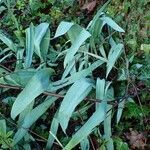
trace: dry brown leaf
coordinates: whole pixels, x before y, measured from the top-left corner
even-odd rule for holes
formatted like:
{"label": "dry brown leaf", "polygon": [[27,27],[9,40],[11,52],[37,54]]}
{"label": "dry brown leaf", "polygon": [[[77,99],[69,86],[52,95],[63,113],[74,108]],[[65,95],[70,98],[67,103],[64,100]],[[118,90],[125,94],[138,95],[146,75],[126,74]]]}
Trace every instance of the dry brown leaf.
{"label": "dry brown leaf", "polygon": [[86,3],[86,5],[85,3],[81,9],[87,9],[89,14],[91,12],[92,12],[96,6],[96,0],[94,0],[94,1]]}
{"label": "dry brown leaf", "polygon": [[130,133],[128,133],[127,132],[126,137],[129,141],[132,149],[139,149],[144,150],[145,145],[146,147],[146,142],[147,140],[144,135],[143,133],[140,133],[135,130],[134,132],[131,128],[130,130]]}

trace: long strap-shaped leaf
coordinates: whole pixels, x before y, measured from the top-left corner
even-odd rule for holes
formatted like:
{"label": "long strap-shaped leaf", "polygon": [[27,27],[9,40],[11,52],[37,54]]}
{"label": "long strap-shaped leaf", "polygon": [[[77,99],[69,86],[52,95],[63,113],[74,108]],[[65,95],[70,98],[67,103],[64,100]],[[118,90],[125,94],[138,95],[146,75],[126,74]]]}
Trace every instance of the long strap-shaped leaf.
{"label": "long strap-shaped leaf", "polygon": [[[46,150],[50,150],[53,144],[55,139],[54,136],[53,136],[54,134],[56,136],[59,125],[58,118],[57,120],[58,111],[57,111],[54,116],[52,121],[51,126],[50,128],[51,133],[50,133],[48,139],[46,146]],[[53,134],[52,136],[52,134],[51,134],[52,132]]]}
{"label": "long strap-shaped leaf", "polygon": [[11,114],[11,116],[14,120],[15,118],[15,117],[23,111],[33,100],[43,92],[45,91],[43,90],[46,90],[49,84],[49,77],[52,73],[53,71],[50,69],[44,69],[40,71],[39,71],[31,78],[26,86],[23,90],[18,96],[12,107]]}
{"label": "long strap-shaped leaf", "polygon": [[104,119],[105,115],[105,105],[103,104],[101,104],[98,108],[97,110],[89,119],[81,128],[81,129],[78,130],[69,142],[64,149],[65,150],[70,150],[74,147],[79,143],[86,137],[91,133],[94,128],[95,127],[101,123]]}
{"label": "long strap-shaped leaf", "polygon": [[82,78],[84,79],[81,79],[75,82],[68,91],[62,102],[59,110],[58,117],[60,124],[64,132],[65,132],[66,129],[68,125],[68,123],[73,112],[75,108],[88,94],[91,91],[92,87],[92,83],[88,81],[89,80]]}
{"label": "long strap-shaped leaf", "polygon": [[32,58],[34,50],[34,25],[31,23],[30,27],[26,29],[26,53],[25,62],[25,66],[26,68],[30,67],[30,66],[32,62]]}
{"label": "long strap-shaped leaf", "polygon": [[10,49],[16,52],[16,47],[14,43],[13,44],[12,40],[7,37],[6,36],[0,29],[0,40],[8,46],[9,48]]}
{"label": "long strap-shaped leaf", "polygon": [[123,51],[123,44],[118,44],[116,45],[115,45],[111,48],[109,53],[108,56],[107,71],[106,76],[108,76],[108,75],[113,67],[114,67],[114,65],[117,60]]}
{"label": "long strap-shaped leaf", "polygon": [[[42,23],[35,28],[35,32],[34,41],[35,51],[40,58],[43,59],[42,56],[40,47],[41,43],[42,40],[48,30],[49,24],[47,23]],[[47,47],[45,50],[47,51]],[[50,39],[51,38],[47,39],[50,40]],[[48,44],[49,46],[49,43]]]}
{"label": "long strap-shaped leaf", "polygon": [[[74,39],[74,41],[72,45],[67,51],[67,53],[64,61],[64,65],[66,68],[66,64],[67,65],[69,61],[71,61],[76,53],[79,49],[80,47],[86,40],[88,38],[92,35],[91,34],[83,28],[80,27],[80,32],[78,29],[79,28],[78,25],[74,25],[73,27],[74,31],[73,29],[72,32],[77,32],[78,32],[78,36]],[[77,27],[77,31],[76,30]],[[71,30],[69,31],[71,32]]]}
{"label": "long strap-shaped leaf", "polygon": [[[65,150],[70,150],[74,147],[79,143],[92,132],[93,129],[103,121],[104,121],[105,117],[106,104],[107,103],[103,102],[98,105],[96,110],[86,123],[81,127],[82,128],[78,130],[69,142],[64,149]],[[104,96],[104,90],[99,91],[100,88],[104,89],[105,84],[105,80],[102,80],[98,79],[96,87],[97,91],[96,90],[97,98],[105,97]]]}
{"label": "long strap-shaped leaf", "polygon": [[47,100],[41,104],[39,105],[35,108],[29,113],[28,113],[23,122],[23,123],[22,127],[18,130],[14,137],[14,140],[15,144],[19,142],[24,136],[27,132],[27,129],[31,127],[31,125],[37,121],[38,118],[39,120],[39,117],[43,115],[53,102],[58,98],[54,97],[50,98],[52,97],[48,98],[47,99]]}

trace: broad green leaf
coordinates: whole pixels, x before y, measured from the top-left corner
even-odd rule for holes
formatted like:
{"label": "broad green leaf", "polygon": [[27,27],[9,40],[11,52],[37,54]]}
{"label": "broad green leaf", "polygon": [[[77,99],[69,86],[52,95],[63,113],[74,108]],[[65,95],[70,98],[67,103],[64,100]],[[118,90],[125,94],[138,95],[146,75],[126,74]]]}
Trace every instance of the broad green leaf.
{"label": "broad green leaf", "polygon": [[5,83],[3,84],[7,84],[19,86],[19,84],[15,81],[16,80],[10,77],[12,76],[9,75],[7,75],[1,78],[3,79]]}
{"label": "broad green leaf", "polygon": [[27,133],[27,129],[31,127],[31,125],[37,121],[46,111],[52,104],[57,98],[55,97],[48,97],[43,103],[39,105],[35,108],[29,113],[26,116],[21,127],[16,133],[14,137],[14,140],[15,144],[19,142],[25,135]]}
{"label": "broad green leaf", "polygon": [[65,132],[65,131],[67,127],[71,116],[73,112],[76,107],[88,94],[91,90],[92,88],[92,84],[89,80],[85,79],[81,79],[77,81],[71,86],[71,87],[68,91],[63,100],[60,107],[58,114],[58,118],[61,126],[64,132]]}
{"label": "broad green leaf", "polygon": [[16,49],[16,45],[13,43],[11,39],[9,39],[0,29],[0,39],[3,43],[7,45],[9,49],[15,52],[18,51]]}
{"label": "broad green leaf", "polygon": [[110,18],[108,17],[101,17],[100,19],[102,20],[110,26],[110,27],[119,32],[126,32],[118,25],[117,24],[117,23]]}
{"label": "broad green leaf", "polygon": [[64,61],[64,65],[66,68],[66,66],[69,62],[70,61],[74,58],[74,56],[79,49],[80,47],[86,40],[88,38],[92,35],[91,34],[83,28],[79,27],[81,26],[75,25],[74,25],[69,32],[70,38],[71,36],[71,41],[73,42],[71,47],[67,50],[67,53]]}
{"label": "broad green leaf", "polygon": [[21,126],[23,123],[25,117],[26,117],[28,113],[32,111],[34,104],[35,101],[33,101],[27,106],[29,107],[27,107],[20,113],[19,118],[17,124],[19,126]]}
{"label": "broad green leaf", "polygon": [[70,29],[74,24],[75,23],[66,22],[62,21],[59,25],[56,31],[54,38],[56,38],[62,35],[63,35],[69,31]]}
{"label": "broad green leaf", "polygon": [[24,59],[24,53],[25,49],[23,48],[18,48],[16,55],[17,58],[15,58],[19,61],[16,62],[16,65],[15,70],[20,70],[24,67],[23,66],[22,60]]}
{"label": "broad green leaf", "polygon": [[50,75],[54,72],[50,69],[45,69],[38,71],[29,81],[26,86],[23,90],[18,96],[12,107],[11,114],[11,116],[14,120],[16,117],[16,116],[22,112],[34,99],[46,90],[49,84],[49,79]]}
{"label": "broad green leaf", "polygon": [[123,44],[116,44],[118,45],[114,45],[110,50],[109,54],[108,55],[107,70],[106,76],[108,76],[108,75],[113,67],[114,67],[115,63],[123,51],[123,46],[124,48]]}
{"label": "broad green leaf", "polygon": [[5,76],[4,79],[7,84],[13,84],[18,85],[22,87],[25,87],[28,82],[33,76],[36,72],[36,70],[30,69],[25,69],[27,70],[23,70],[17,71]]}
{"label": "broad green leaf", "polygon": [[[76,53],[79,49],[80,47],[86,40],[88,38],[92,35],[91,34],[83,28],[81,28],[79,33],[78,31],[78,35],[75,39],[74,42],[71,47],[67,50],[67,53],[64,61],[64,65],[66,68],[66,66],[69,62],[70,61],[71,61]],[[73,32],[77,32],[75,29]],[[75,25],[74,27],[76,27]],[[78,30],[78,27],[77,28]]]}
{"label": "broad green leaf", "polygon": [[69,142],[64,149],[65,150],[70,150],[78,144],[91,133],[93,129],[103,121],[105,117],[105,105],[103,104],[101,104],[89,119],[78,131],[74,134],[72,138]]}
{"label": "broad green leaf", "polygon": [[[42,23],[35,28],[35,32],[34,41],[35,51],[40,58],[42,59],[41,52],[41,50],[44,51],[44,49],[40,49],[41,42],[43,38],[48,30],[49,24],[47,23]],[[47,51],[47,47],[45,50]]]}
{"label": "broad green leaf", "polygon": [[74,25],[73,25],[69,31],[67,33],[69,37],[69,39],[73,45],[74,41],[75,42],[79,35],[79,34],[83,28],[80,26],[76,24]]}
{"label": "broad green leaf", "polygon": [[31,23],[30,27],[26,29],[26,51],[25,64],[25,68],[29,68],[32,62],[32,58],[34,50],[34,42],[35,28],[33,24]]}
{"label": "broad green leaf", "polygon": [[[103,102],[99,104],[96,110],[86,123],[78,130],[69,142],[64,149],[65,150],[69,150],[73,148],[85,138],[91,133],[93,129],[103,121],[104,121],[106,112],[106,104],[107,103]],[[99,99],[105,94],[101,92],[99,93],[100,88],[101,86],[104,90],[105,80],[101,80],[99,79],[97,80],[96,89],[96,97]],[[102,91],[104,91],[103,89]]]}
{"label": "broad green leaf", "polygon": [[[101,81],[98,77],[96,87],[96,98],[104,101],[102,102],[105,106],[105,112],[104,127],[104,137],[106,141],[107,141],[106,146],[108,149],[112,149],[113,150],[113,143],[111,137],[111,115],[112,111],[109,110],[113,107],[112,106],[107,104],[107,99],[108,97],[112,97],[113,96],[113,90],[109,90],[108,88],[110,87],[111,82],[107,84],[106,83],[104,79],[102,80]],[[97,104],[97,108],[100,105],[102,104]],[[112,96],[110,96],[111,94]]]}

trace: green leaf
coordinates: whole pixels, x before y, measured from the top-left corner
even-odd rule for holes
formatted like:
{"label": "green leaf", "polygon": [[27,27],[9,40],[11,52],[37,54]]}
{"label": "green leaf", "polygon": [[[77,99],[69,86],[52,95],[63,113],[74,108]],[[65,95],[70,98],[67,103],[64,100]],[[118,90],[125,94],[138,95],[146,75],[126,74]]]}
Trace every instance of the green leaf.
{"label": "green leaf", "polygon": [[85,79],[81,79],[77,81],[71,86],[71,87],[68,91],[64,98],[62,102],[59,110],[58,117],[60,124],[64,132],[65,132],[65,131],[67,127],[71,116],[73,112],[76,107],[88,94],[91,90],[92,88],[92,84],[89,80]]}
{"label": "green leaf", "polygon": [[54,72],[50,69],[45,69],[38,71],[29,81],[26,86],[23,90],[18,96],[12,107],[11,114],[11,116],[14,120],[15,118],[15,117],[23,111],[34,99],[46,90],[49,84],[49,79],[50,75]]}
{"label": "green leaf", "polygon": [[92,29],[95,25],[96,22],[102,14],[102,13],[110,2],[112,0],[108,0],[98,11],[91,22],[89,24],[87,28],[91,28]]}
{"label": "green leaf", "polygon": [[111,127],[111,119],[112,109],[111,111],[112,107],[112,106],[107,104],[106,114],[107,114],[104,121],[104,137],[107,142],[106,145],[107,149],[109,149],[114,150],[113,141],[111,137],[112,136]]}
{"label": "green leaf", "polygon": [[54,38],[56,38],[62,35],[63,35],[69,31],[70,29],[74,24],[75,23],[71,23],[62,21],[59,25],[56,31]]}
{"label": "green leaf", "polygon": [[[107,103],[103,102],[99,104],[96,110],[86,123],[78,130],[69,142],[64,149],[65,150],[69,150],[76,146],[79,143],[91,133],[93,129],[103,121],[104,121],[105,118],[106,104]],[[105,82],[105,80],[101,80],[99,79],[97,80],[96,89],[96,96],[99,100],[104,94],[104,93],[99,92],[100,87],[104,88],[103,87]]]}
{"label": "green leaf", "polygon": [[123,44],[116,44],[118,45],[114,45],[111,49],[108,55],[107,71],[106,76],[108,76],[108,75],[113,67],[114,67],[114,65],[118,58],[121,54],[123,51],[123,46],[124,48]]}
{"label": "green leaf", "polygon": [[73,25],[69,31],[67,33],[72,44],[73,44],[78,37],[80,32],[81,32],[82,28],[82,27],[76,24],[74,25]]}
{"label": "green leaf", "polygon": [[117,117],[117,124],[118,124],[121,118],[123,110],[125,104],[125,100],[123,100],[121,99],[118,106]]}
{"label": "green leaf", "polygon": [[[71,47],[67,50],[67,53],[64,61],[64,65],[66,68],[66,66],[69,62],[70,61],[74,58],[74,56],[79,49],[80,47],[86,40],[88,38],[92,35],[91,34],[83,28],[80,29],[80,32],[78,31],[78,27],[76,26],[74,26],[75,29],[71,32],[77,32],[78,33],[78,37],[77,35],[76,38],[75,38],[73,43]],[[77,31],[76,30],[77,27]]]}
{"label": "green leaf", "polygon": [[7,84],[13,84],[18,85],[22,87],[25,87],[28,82],[33,76],[36,72],[36,70],[32,69],[25,69],[27,70],[22,70],[14,72],[5,76],[4,79]]}
{"label": "green leaf", "polygon": [[79,143],[86,137],[91,133],[94,128],[95,127],[101,123],[104,119],[105,115],[105,105],[103,104],[101,104],[89,119],[78,131],[74,134],[72,138],[69,142],[64,149],[65,150],[69,150],[76,146]]}
{"label": "green leaf", "polygon": [[110,27],[119,32],[126,32],[118,25],[117,24],[117,23],[110,18],[108,17],[101,17],[100,19],[102,20],[110,26]]}
{"label": "green leaf", "polygon": [[88,67],[88,68],[78,72],[74,74],[69,77],[62,80],[57,81],[53,83],[48,87],[48,91],[55,91],[62,88],[75,82],[76,81],[89,75],[91,75],[92,71],[95,70],[95,69],[103,64],[103,61],[99,60],[95,62]]}
{"label": "green leaf", "polygon": [[[96,85],[96,99],[104,100],[105,96],[105,80],[104,79],[100,80],[98,77]],[[97,103],[96,106],[97,108],[99,105],[99,103]]]}
{"label": "green leaf", "polygon": [[35,101],[34,100],[29,104],[31,105],[27,105],[29,106],[25,108],[20,114],[18,120],[17,125],[20,126],[22,125],[25,117],[26,117],[28,113],[32,111],[34,106]]}
{"label": "green leaf", "polygon": [[48,28],[46,33],[43,38],[41,42],[40,48],[41,50],[41,55],[44,61],[46,61],[47,55],[49,49],[50,41],[50,29]]}
{"label": "green leaf", "polygon": [[122,141],[122,139],[117,137],[117,138],[114,139],[116,147],[116,150],[129,150],[128,144],[127,143]]}
{"label": "green leaf", "polygon": [[64,72],[63,71],[62,79],[66,79],[65,78],[70,72],[74,66],[75,64],[75,59],[73,59],[73,60],[69,62]]}
{"label": "green leaf", "polygon": [[0,135],[6,135],[6,121],[4,120],[0,120]]}
{"label": "green leaf", "polygon": [[52,133],[54,133],[52,134],[56,136],[59,125],[59,123],[57,119],[57,116],[58,112],[56,112],[55,116],[53,118],[50,129],[51,132],[49,135],[46,147],[46,150],[50,150],[52,146],[55,139],[54,136],[53,137],[51,133]]}
{"label": "green leaf", "polygon": [[31,23],[30,27],[26,29],[26,51],[25,64],[25,68],[29,68],[32,62],[32,58],[34,50],[34,33],[35,35],[34,31],[35,33],[34,27],[35,26]]}
{"label": "green leaf", "polygon": [[57,101],[57,98],[55,97],[48,97],[43,103],[39,105],[35,108],[29,113],[26,116],[21,127],[16,133],[14,137],[14,140],[15,144],[19,142],[24,136],[27,132],[27,129],[31,127],[31,125],[37,121],[46,111],[52,104],[56,99]]}
{"label": "green leaf", "polygon": [[0,29],[0,40],[9,47],[9,49],[15,52],[16,52],[16,45],[12,42],[11,38],[10,40]]}
{"label": "green leaf", "polygon": [[[42,59],[40,46],[41,44],[41,42],[46,33],[47,33],[49,25],[48,23],[42,23],[36,27],[35,30],[34,43],[35,47],[35,51],[40,58]],[[47,39],[45,40],[49,40],[51,39]],[[47,51],[47,47],[45,50]],[[41,50],[44,51],[44,49]]]}

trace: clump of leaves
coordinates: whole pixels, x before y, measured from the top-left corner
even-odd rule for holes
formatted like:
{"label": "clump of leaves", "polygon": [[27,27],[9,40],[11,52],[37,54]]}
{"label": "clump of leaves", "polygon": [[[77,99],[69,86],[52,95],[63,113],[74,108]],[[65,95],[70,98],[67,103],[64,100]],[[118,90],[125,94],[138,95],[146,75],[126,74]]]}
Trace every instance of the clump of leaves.
{"label": "clump of leaves", "polygon": [[144,116],[147,117],[150,115],[150,112],[149,107],[145,106],[140,106],[135,103],[127,103],[126,106],[126,110],[124,112],[124,117],[127,119],[134,119],[132,118],[137,119],[139,119]]}
{"label": "clump of leaves", "polygon": [[[103,146],[109,149],[114,149],[114,144],[112,136],[112,124],[113,106],[116,106],[116,102],[113,101],[117,99],[118,104],[117,115],[117,122],[119,122],[121,117],[126,98],[117,98],[114,89],[112,82],[117,82],[109,78],[114,67],[115,69],[119,58],[121,58],[124,51],[123,41],[118,35],[126,32],[104,11],[109,1],[101,8],[100,8],[86,28],[84,28],[76,23],[63,21],[59,24],[54,35],[50,30],[50,24],[46,22],[35,25],[32,22],[29,27],[25,31],[25,36],[22,35],[22,40],[14,41],[3,31],[0,32],[0,39],[3,43],[0,50],[1,56],[2,56],[0,70],[0,85],[3,87],[2,94],[12,89],[21,90],[17,95],[11,109],[11,117],[20,128],[18,128],[13,138],[14,142],[14,145],[27,142],[36,141],[36,139],[27,129],[32,128],[41,117],[45,114],[49,120],[49,114],[52,115],[51,120],[46,127],[48,135],[45,145],[46,149],[51,149],[54,144],[54,140],[63,149],[69,150],[80,144],[82,149],[86,148],[90,149],[89,143],[90,141],[90,134],[97,129],[99,133],[99,138],[102,138],[107,143]],[[103,76],[99,75],[96,78],[93,74],[94,70],[103,70]],[[79,120],[79,123],[68,133],[71,121],[76,122]],[[14,62],[7,68],[8,59],[14,58]],[[90,93],[94,93],[91,101],[86,98]],[[30,7],[43,7],[41,6],[37,6],[30,3]],[[33,12],[42,8],[31,8]],[[80,115],[81,110],[86,116],[85,118]],[[102,133],[97,126],[101,126],[103,128]],[[86,113],[89,109],[93,109],[90,114]],[[93,100],[94,104],[89,103]],[[58,130],[61,126],[62,131]],[[124,79],[128,79],[126,75]],[[53,107],[55,111],[51,111]],[[50,129],[48,128],[51,123]],[[60,68],[56,66],[62,66]]]}
{"label": "clump of leaves", "polygon": [[13,132],[11,131],[7,132],[6,121],[4,120],[0,120],[0,144],[1,148],[6,149],[11,149],[13,146],[13,141],[12,136]]}

